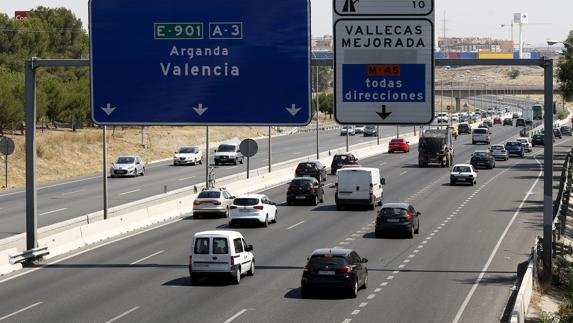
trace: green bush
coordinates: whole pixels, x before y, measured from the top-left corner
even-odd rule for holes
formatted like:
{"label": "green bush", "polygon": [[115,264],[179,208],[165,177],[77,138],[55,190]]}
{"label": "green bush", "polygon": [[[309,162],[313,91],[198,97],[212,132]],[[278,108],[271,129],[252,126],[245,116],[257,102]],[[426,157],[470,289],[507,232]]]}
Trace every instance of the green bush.
{"label": "green bush", "polygon": [[507,74],[510,79],[515,79],[520,75],[520,71],[518,69],[512,68],[514,69],[509,70]]}
{"label": "green bush", "polygon": [[568,117],[569,113],[568,111],[559,111],[557,114],[557,118],[560,120],[564,120]]}

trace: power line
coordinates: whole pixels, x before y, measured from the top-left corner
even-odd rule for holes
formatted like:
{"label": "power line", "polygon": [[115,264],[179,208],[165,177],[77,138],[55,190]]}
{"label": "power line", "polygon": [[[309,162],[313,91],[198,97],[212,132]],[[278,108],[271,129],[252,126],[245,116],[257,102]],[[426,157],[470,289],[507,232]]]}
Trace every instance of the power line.
{"label": "power line", "polygon": [[65,28],[61,29],[43,30],[38,30],[11,28],[0,28],[0,32],[21,32],[42,33],[61,33],[65,32],[80,33],[85,33],[85,31],[81,30],[82,31],[78,31],[74,29]]}

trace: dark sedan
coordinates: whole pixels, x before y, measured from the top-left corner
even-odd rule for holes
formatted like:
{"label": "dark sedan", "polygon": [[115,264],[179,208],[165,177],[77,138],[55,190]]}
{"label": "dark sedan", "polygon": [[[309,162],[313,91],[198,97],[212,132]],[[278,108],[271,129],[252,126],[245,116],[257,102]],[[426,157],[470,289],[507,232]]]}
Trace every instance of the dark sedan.
{"label": "dark sedan", "polygon": [[327,174],[326,167],[322,165],[319,161],[312,161],[310,162],[300,162],[295,171],[295,177],[302,177],[307,176],[316,178],[319,181],[327,181]]}
{"label": "dark sedan", "polygon": [[342,153],[340,154],[336,154],[333,158],[331,165],[331,174],[334,175],[336,174],[336,171],[346,165],[350,165],[357,164],[358,160],[352,153]]}
{"label": "dark sedan", "polygon": [[525,127],[526,125],[525,119],[521,118],[518,118],[516,121],[516,127]]}
{"label": "dark sedan", "polygon": [[563,135],[570,136],[572,135],[572,131],[571,127],[567,126],[562,126],[560,129],[560,130],[562,134]]}
{"label": "dark sedan", "polygon": [[373,136],[377,136],[377,127],[375,126],[366,126],[364,130],[363,135],[364,137]]}
{"label": "dark sedan", "polygon": [[535,134],[537,135],[533,135],[531,143],[534,148],[536,145],[544,145],[544,135],[542,134]]}
{"label": "dark sedan", "polygon": [[419,233],[419,220],[420,212],[417,212],[412,205],[405,203],[385,203],[377,215],[375,229],[375,237],[381,237],[383,232],[395,231],[406,232],[409,238],[413,238],[415,234]]}
{"label": "dark sedan", "polygon": [[509,156],[513,155],[517,155],[521,157],[523,157],[525,153],[523,145],[519,142],[515,141],[516,142],[511,141],[506,143],[505,147],[507,151]]}
{"label": "dark sedan", "polygon": [[490,151],[476,151],[473,153],[471,157],[470,164],[475,168],[483,167],[491,169],[495,168],[495,159],[493,155]]}
{"label": "dark sedan", "polygon": [[503,121],[503,126],[510,125],[508,126],[513,126],[513,119],[509,118],[505,118]]}
{"label": "dark sedan", "polygon": [[554,130],[553,128],[554,137],[557,138],[562,139],[562,134],[560,130],[560,129],[555,128]]}
{"label": "dark sedan", "polygon": [[315,178],[311,177],[302,177],[300,178],[294,178],[291,182],[287,190],[287,205],[293,205],[297,203],[311,203],[312,205],[316,205],[324,202],[324,185],[318,182]]}
{"label": "dark sedan", "polygon": [[303,297],[309,296],[310,292],[320,289],[340,289],[345,291],[353,298],[357,297],[358,289],[367,289],[368,275],[368,270],[366,264],[368,260],[359,256],[356,251],[348,249],[328,248],[314,250],[305,266],[301,280],[301,293]]}

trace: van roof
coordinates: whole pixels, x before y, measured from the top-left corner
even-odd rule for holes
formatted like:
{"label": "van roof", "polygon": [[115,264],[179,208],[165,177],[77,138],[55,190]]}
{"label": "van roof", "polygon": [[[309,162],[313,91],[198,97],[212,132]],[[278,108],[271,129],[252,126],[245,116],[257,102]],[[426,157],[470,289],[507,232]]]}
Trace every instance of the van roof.
{"label": "van roof", "polygon": [[357,167],[353,167],[351,168],[343,168],[338,170],[338,172],[364,172],[379,171],[379,169],[375,168]]}
{"label": "van roof", "polygon": [[242,237],[241,233],[236,231],[226,230],[207,230],[209,231],[204,231],[195,233],[194,237],[213,236],[238,236]]}

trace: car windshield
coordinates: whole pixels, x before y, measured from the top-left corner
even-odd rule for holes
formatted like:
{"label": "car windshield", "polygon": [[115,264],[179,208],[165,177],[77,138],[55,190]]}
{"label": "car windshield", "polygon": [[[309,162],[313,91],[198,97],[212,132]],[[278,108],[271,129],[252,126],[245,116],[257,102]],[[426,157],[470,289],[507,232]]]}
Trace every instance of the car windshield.
{"label": "car windshield", "polygon": [[391,217],[404,216],[407,212],[407,210],[406,209],[398,208],[382,208],[379,213],[382,217]]}
{"label": "car windshield", "polygon": [[337,266],[344,266],[346,265],[346,261],[345,257],[336,255],[313,255],[310,259],[308,263],[308,266],[314,267]]}
{"label": "car windshield", "polygon": [[216,198],[214,199],[220,198],[221,194],[221,192],[217,191],[204,191],[198,194],[197,198]]}
{"label": "car windshield", "polygon": [[236,198],[233,203],[233,204],[241,206],[251,206],[259,204],[259,199],[257,198]]}
{"label": "car windshield", "polygon": [[217,151],[220,152],[234,152],[235,150],[235,146],[231,145],[220,145]]}
{"label": "car windshield", "polygon": [[377,128],[373,126],[367,126],[366,125],[365,130],[374,130]]}
{"label": "car windshield", "polygon": [[180,148],[178,152],[179,153],[187,154],[192,153],[196,153],[196,149],[191,147],[182,147],[184,148]]}
{"label": "car windshield", "polygon": [[471,172],[471,171],[470,167],[466,166],[456,166],[453,168],[453,172]]}
{"label": "car windshield", "polygon": [[118,164],[133,164],[135,160],[135,158],[131,157],[119,157],[116,162]]}

